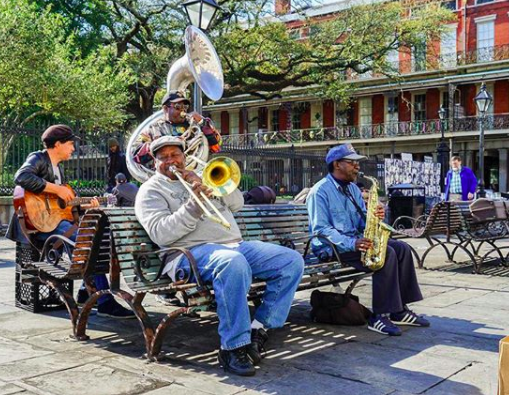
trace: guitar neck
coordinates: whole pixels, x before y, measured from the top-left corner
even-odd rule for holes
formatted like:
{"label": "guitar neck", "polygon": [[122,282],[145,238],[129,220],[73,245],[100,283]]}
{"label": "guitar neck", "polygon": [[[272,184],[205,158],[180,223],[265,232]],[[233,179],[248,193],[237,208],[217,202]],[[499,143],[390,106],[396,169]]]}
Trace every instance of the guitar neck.
{"label": "guitar neck", "polygon": [[[68,202],[67,205],[70,206],[78,206],[84,204],[89,204],[90,202],[93,198],[89,197],[82,197],[80,198],[75,198]],[[100,204],[106,203],[108,202],[107,197],[96,197],[96,198]]]}

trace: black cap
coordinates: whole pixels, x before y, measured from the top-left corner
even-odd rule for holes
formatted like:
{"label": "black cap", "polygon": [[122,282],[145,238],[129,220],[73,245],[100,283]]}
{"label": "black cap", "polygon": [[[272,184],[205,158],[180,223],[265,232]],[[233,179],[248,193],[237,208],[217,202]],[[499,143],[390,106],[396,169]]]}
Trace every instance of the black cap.
{"label": "black cap", "polygon": [[166,105],[168,103],[184,102],[190,105],[190,101],[185,97],[184,93],[180,91],[173,90],[168,92],[164,95],[164,96],[162,100],[162,105]]}
{"label": "black cap", "polygon": [[118,173],[117,175],[116,173],[115,179],[117,182],[122,183],[126,182],[127,180],[127,179],[124,173]]}
{"label": "black cap", "polygon": [[44,143],[55,142],[60,141],[61,142],[65,142],[76,139],[80,140],[78,136],[74,135],[72,130],[69,126],[61,124],[53,125],[46,129],[42,135],[41,139]]}

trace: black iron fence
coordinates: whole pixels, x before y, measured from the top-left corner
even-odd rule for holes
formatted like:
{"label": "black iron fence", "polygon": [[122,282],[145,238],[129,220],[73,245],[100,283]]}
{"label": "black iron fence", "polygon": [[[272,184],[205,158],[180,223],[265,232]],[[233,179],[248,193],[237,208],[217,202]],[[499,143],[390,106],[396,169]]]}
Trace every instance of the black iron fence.
{"label": "black iron fence", "polygon": [[[126,142],[122,132],[112,133],[99,130],[88,131],[84,130],[78,125],[71,126],[75,134],[81,138],[75,144],[75,151],[70,160],[62,163],[65,177],[74,188],[83,196],[92,196],[101,194],[105,191],[107,182],[106,172],[108,153],[108,139],[113,137],[117,139],[122,149]],[[14,187],[14,175],[30,153],[43,149],[41,136],[47,125],[38,124],[34,126],[19,127],[11,126],[0,126],[0,196],[12,195]]]}
{"label": "black iron fence", "polygon": [[[255,147],[235,147],[225,144],[220,155],[227,155],[238,162],[242,171],[242,180],[240,188],[245,191],[260,185],[271,186],[279,196],[294,196],[304,188],[311,187],[328,173],[325,161],[326,149],[314,152],[298,152],[293,148],[271,149]],[[81,139],[75,143],[75,151],[70,160],[63,163],[65,177],[78,193],[83,196],[101,195],[106,191],[107,177],[108,139],[113,137],[117,139],[122,150],[127,144],[127,136],[121,132],[113,133],[99,130],[87,131],[77,126],[73,126],[74,132]],[[0,195],[6,196],[12,195],[14,187],[14,175],[30,153],[43,148],[40,138],[47,124],[30,127],[0,127]],[[362,163],[362,171],[379,179],[380,185],[383,189],[383,163],[368,161]]]}

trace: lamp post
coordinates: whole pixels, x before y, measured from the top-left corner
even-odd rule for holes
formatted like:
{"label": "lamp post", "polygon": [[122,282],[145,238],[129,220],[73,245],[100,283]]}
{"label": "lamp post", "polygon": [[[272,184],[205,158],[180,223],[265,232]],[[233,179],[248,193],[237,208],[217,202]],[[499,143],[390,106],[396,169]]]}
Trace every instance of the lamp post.
{"label": "lamp post", "polygon": [[450,148],[445,141],[444,133],[445,131],[445,125],[444,121],[447,113],[443,105],[441,105],[438,113],[440,121],[441,138],[440,143],[437,148],[438,161],[441,165],[440,176],[440,187],[442,192],[444,191],[445,181],[449,159]]}
{"label": "lamp post", "polygon": [[[199,28],[205,32],[208,30],[216,14],[220,7],[218,5],[214,0],[189,0],[182,4],[186,12],[190,24]],[[193,99],[195,110],[196,112],[201,113],[202,109],[202,99],[201,90],[196,81],[194,84]]]}
{"label": "lamp post", "polygon": [[479,126],[480,130],[479,141],[479,167],[478,186],[479,190],[478,193],[478,197],[483,198],[486,196],[485,190],[484,177],[484,122],[486,114],[491,104],[493,99],[489,93],[486,89],[485,83],[482,83],[480,92],[479,92],[474,99],[478,110],[479,116]]}

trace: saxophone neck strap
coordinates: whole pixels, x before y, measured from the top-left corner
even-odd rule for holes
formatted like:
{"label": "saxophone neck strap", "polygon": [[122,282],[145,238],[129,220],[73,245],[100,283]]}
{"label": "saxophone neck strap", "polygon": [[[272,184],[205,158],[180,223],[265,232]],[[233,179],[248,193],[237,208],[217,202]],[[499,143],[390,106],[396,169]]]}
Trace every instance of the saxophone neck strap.
{"label": "saxophone neck strap", "polygon": [[366,216],[364,212],[355,199],[349,190],[348,185],[341,185],[338,186],[338,190],[339,192],[344,194],[352,203],[361,217],[364,221],[366,220]]}

